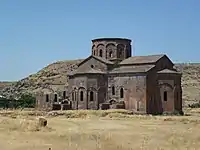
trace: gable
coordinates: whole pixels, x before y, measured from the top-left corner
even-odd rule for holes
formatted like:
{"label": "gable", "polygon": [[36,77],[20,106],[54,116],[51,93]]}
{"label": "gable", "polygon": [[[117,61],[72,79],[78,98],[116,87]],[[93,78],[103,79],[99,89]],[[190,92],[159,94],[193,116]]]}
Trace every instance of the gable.
{"label": "gable", "polygon": [[156,63],[156,67],[159,72],[159,70],[168,69],[173,69],[174,64],[173,63],[165,54],[163,57],[159,59]]}
{"label": "gable", "polygon": [[104,58],[96,56],[90,55],[92,56],[90,56],[81,62],[78,66],[82,65],[83,64],[92,58],[93,58],[105,64],[109,65],[113,65],[114,63]]}
{"label": "gable", "polygon": [[105,72],[106,72],[108,67],[106,63],[101,61],[101,60],[94,58],[96,57],[91,56],[89,57],[79,64],[78,68],[77,69],[73,74],[75,74],[82,73],[80,74],[89,73],[99,73],[97,74],[101,73],[101,74]]}

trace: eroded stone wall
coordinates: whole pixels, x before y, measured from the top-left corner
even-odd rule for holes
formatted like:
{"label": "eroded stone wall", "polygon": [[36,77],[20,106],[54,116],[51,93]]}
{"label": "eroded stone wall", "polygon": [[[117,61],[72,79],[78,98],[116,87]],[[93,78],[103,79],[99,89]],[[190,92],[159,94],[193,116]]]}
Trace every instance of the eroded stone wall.
{"label": "eroded stone wall", "polygon": [[[145,112],[146,110],[146,75],[144,74],[124,74],[122,75],[114,75],[109,77],[108,82],[108,101],[112,101],[113,100],[118,102],[123,101],[125,102],[126,109],[134,110],[136,111]],[[115,95],[113,92],[113,86],[115,90]],[[123,97],[122,94],[122,89],[123,91]]]}

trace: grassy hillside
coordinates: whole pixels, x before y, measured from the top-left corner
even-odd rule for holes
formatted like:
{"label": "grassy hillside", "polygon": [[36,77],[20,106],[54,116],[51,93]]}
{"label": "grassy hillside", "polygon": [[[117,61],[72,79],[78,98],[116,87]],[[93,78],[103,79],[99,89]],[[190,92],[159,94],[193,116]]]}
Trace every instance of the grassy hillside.
{"label": "grassy hillside", "polygon": [[[3,94],[9,96],[13,95],[15,96],[19,95],[24,92],[29,92],[33,93],[39,91],[49,92],[62,90],[68,83],[68,79],[67,74],[68,74],[76,69],[78,64],[82,61],[84,60],[80,59],[77,59],[79,60],[75,60],[61,61],[53,63],[44,68],[35,74],[32,75],[17,82],[15,82],[10,85],[11,83],[8,83],[4,82],[0,83],[0,94]],[[189,104],[196,102],[200,100],[200,64],[176,64],[176,67],[182,72],[183,72],[182,82],[183,92],[184,105],[186,106]]]}

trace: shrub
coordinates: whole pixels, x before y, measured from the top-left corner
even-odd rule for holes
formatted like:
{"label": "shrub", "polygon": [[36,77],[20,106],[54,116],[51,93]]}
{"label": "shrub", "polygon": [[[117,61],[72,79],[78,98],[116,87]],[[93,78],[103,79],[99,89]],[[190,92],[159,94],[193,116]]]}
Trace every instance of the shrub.
{"label": "shrub", "polygon": [[190,105],[191,104],[187,105],[191,108],[200,108],[200,100],[198,103],[194,103]]}
{"label": "shrub", "polygon": [[15,102],[15,108],[34,108],[35,106],[36,98],[34,97],[30,94],[22,94],[20,98],[16,101],[15,100],[16,104]]}

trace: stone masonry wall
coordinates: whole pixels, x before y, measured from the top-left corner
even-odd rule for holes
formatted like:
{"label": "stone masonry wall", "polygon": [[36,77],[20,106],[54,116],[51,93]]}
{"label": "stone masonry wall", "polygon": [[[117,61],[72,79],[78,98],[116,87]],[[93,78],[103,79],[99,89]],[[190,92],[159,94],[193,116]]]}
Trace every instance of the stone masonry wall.
{"label": "stone masonry wall", "polygon": [[[119,58],[124,59],[130,57],[132,55],[131,52],[131,44],[129,40],[116,40],[112,39],[114,40],[97,40],[92,43],[92,54],[96,56],[100,56],[100,51],[102,51],[102,57],[106,59],[114,59]],[[120,50],[122,50],[122,53],[120,54],[119,51]],[[119,57],[119,53],[120,55]]]}
{"label": "stone masonry wall", "polygon": [[[108,101],[111,100],[115,100],[119,102],[119,101],[123,100],[125,101],[126,109],[129,109],[137,111],[144,112],[146,111],[146,75],[142,74],[126,74],[122,75],[118,75],[110,76],[108,80]],[[122,97],[124,98],[120,98],[121,96],[121,94],[120,90],[123,89],[124,96]],[[115,88],[115,95],[113,95],[112,90],[113,85]]]}
{"label": "stone masonry wall", "polygon": [[79,71],[83,71],[83,72],[88,69],[88,68],[93,67],[93,69],[100,69],[102,71],[107,71],[108,68],[107,65],[99,61],[94,58],[92,58],[90,59],[79,67],[78,70]]}

